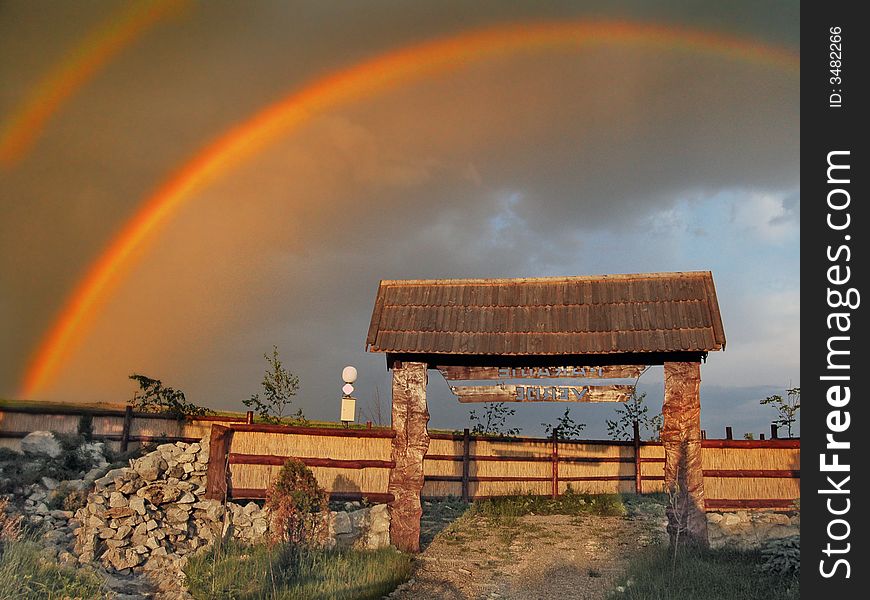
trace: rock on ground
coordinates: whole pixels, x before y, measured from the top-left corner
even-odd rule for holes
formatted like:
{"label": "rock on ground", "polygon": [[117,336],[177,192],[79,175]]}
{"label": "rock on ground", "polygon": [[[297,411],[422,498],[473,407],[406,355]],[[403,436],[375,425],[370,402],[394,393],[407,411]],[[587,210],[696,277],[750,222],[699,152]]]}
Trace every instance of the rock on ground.
{"label": "rock on ground", "polygon": [[52,458],[59,456],[62,451],[60,443],[50,431],[35,431],[30,433],[21,440],[21,450],[28,453],[46,455]]}

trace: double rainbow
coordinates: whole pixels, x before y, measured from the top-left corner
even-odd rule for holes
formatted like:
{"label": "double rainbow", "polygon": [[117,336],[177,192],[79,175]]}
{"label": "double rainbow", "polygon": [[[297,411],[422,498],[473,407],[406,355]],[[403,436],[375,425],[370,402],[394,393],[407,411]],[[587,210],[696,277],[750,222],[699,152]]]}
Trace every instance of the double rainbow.
{"label": "double rainbow", "polygon": [[70,296],[58,317],[39,345],[25,373],[20,394],[24,397],[32,396],[45,386],[57,372],[71,349],[84,335],[87,323],[133,263],[133,256],[142,252],[146,243],[196,191],[223,175],[271,142],[316,115],[437,73],[490,57],[537,50],[576,48],[597,44],[640,46],[712,55],[792,72],[798,72],[800,58],[792,51],[734,36],[686,28],[611,21],[571,22],[504,25],[428,42],[394,51],[324,77],[294,92],[223,134],[203,149],[159,186],[111,242]]}

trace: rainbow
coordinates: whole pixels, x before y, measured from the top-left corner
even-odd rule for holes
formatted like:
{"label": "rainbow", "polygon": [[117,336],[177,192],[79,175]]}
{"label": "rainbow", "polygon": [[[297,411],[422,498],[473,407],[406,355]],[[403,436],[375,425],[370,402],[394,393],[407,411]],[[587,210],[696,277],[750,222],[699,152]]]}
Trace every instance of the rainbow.
{"label": "rainbow", "polygon": [[32,146],[50,119],[64,103],[114,57],[131,44],[156,23],[171,14],[177,13],[191,0],[153,0],[149,2],[136,2],[88,34],[80,45],[64,60],[52,69],[0,131],[0,164],[11,165],[20,160]]}
{"label": "rainbow", "polygon": [[24,374],[21,396],[31,397],[51,380],[76,341],[83,337],[85,326],[131,266],[134,256],[143,252],[146,243],[172,215],[200,189],[276,139],[318,114],[428,76],[486,58],[526,51],[566,48],[579,48],[593,44],[635,45],[711,55],[798,73],[800,57],[792,51],[739,37],[700,30],[626,22],[572,22],[504,25],[436,40],[397,50],[361,63],[318,80],[289,95],[226,132],[203,149],[159,186],[111,242],[78,285],[38,347]]}

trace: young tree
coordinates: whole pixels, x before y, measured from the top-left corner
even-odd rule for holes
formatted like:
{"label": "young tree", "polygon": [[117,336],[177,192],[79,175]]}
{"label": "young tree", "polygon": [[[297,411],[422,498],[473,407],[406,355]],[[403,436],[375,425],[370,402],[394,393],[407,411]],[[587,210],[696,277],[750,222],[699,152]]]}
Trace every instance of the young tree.
{"label": "young tree", "polygon": [[470,432],[475,435],[488,435],[515,436],[519,433],[521,429],[516,427],[510,428],[507,427],[507,419],[515,414],[515,409],[506,407],[504,402],[496,403],[484,403],[484,411],[482,415],[478,415],[475,410],[471,410],[469,416],[470,421],[475,422]]}
{"label": "young tree", "polygon": [[296,395],[299,388],[299,378],[285,369],[280,359],[277,345],[273,347],[272,356],[263,354],[270,367],[265,373],[262,381],[263,397],[258,394],[253,394],[249,400],[243,400],[243,404],[256,412],[262,421],[279,425],[285,417],[291,416],[295,422],[302,424],[306,423],[301,407],[292,415],[286,415],[285,411],[290,409],[292,402],[292,397]]}
{"label": "young tree", "polygon": [[800,387],[795,387],[786,390],[786,397],[784,398],[780,395],[775,395],[769,396],[760,401],[760,405],[773,404],[779,414],[779,418],[773,421],[774,424],[787,427],[788,433],[788,437],[792,438],[792,426],[797,420],[797,414],[800,409]]}
{"label": "young tree", "polygon": [[646,430],[650,440],[658,440],[663,423],[662,413],[649,417],[649,407],[645,404],[646,392],[639,394],[635,390],[628,401],[622,406],[615,410],[618,416],[617,420],[606,420],[608,435],[615,440],[633,440],[634,423],[637,422],[642,436]]}
{"label": "young tree", "polygon": [[134,392],[132,403],[137,410],[144,412],[167,412],[175,415],[179,420],[189,416],[198,416],[209,414],[211,410],[196,405],[187,401],[184,393],[171,387],[163,385],[161,381],[134,372],[128,378],[137,382],[140,389]]}
{"label": "young tree", "polygon": [[366,404],[366,407],[363,411],[367,419],[376,425],[381,426],[384,424],[384,420],[381,396],[379,392],[379,387],[376,386],[374,395],[370,397]]}
{"label": "young tree", "polygon": [[545,430],[545,435],[550,438],[554,428],[558,429],[558,438],[566,440],[579,440],[582,431],[586,425],[585,423],[576,423],[569,413],[570,409],[566,408],[562,416],[558,418],[555,424],[541,423]]}

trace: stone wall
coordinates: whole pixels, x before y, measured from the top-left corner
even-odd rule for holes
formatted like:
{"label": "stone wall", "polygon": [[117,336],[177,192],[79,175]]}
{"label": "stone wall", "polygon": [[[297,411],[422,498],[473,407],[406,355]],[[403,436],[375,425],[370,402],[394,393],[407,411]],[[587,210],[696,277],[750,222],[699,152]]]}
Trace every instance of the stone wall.
{"label": "stone wall", "polygon": [[[125,574],[148,571],[161,587],[161,581],[170,588],[183,578],[180,572],[188,555],[222,537],[253,543],[266,541],[271,526],[268,510],[251,501],[244,505],[205,499],[206,472],[209,458],[208,438],[196,443],[163,444],[151,453],[131,462],[131,466],[112,470],[94,481],[85,506],[72,515],[69,526],[75,537],[74,553],[81,563],[97,563],[110,572]],[[376,549],[389,544],[389,515],[385,504],[362,508],[356,503],[348,503],[345,511],[331,511],[327,547],[350,547]]]}
{"label": "stone wall", "polygon": [[715,548],[726,547],[733,547],[741,549],[748,549],[760,547],[768,540],[800,535],[800,513],[788,513],[769,511],[737,511],[735,512],[708,512],[707,517],[709,541],[711,547]]}

